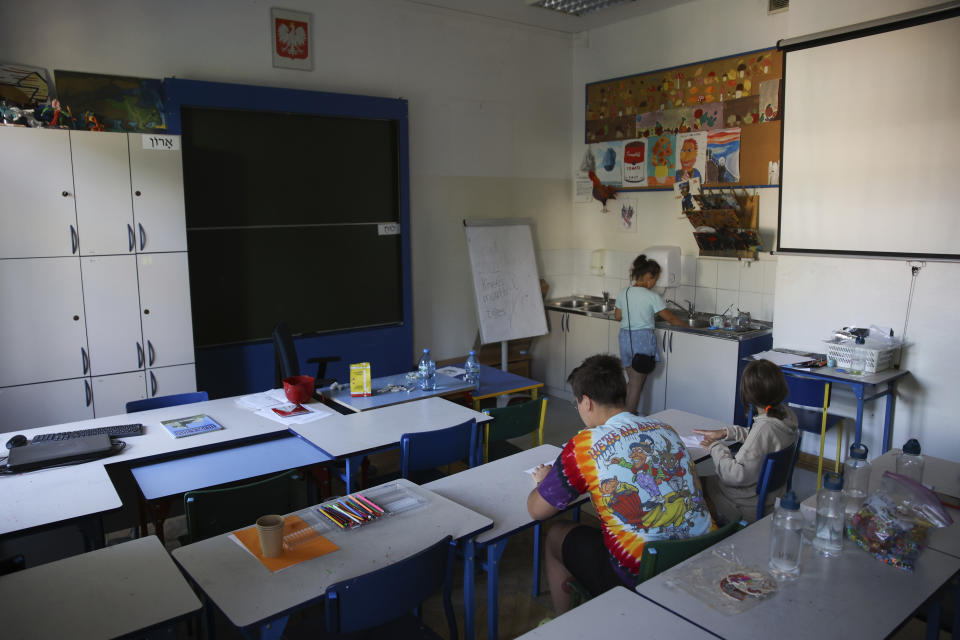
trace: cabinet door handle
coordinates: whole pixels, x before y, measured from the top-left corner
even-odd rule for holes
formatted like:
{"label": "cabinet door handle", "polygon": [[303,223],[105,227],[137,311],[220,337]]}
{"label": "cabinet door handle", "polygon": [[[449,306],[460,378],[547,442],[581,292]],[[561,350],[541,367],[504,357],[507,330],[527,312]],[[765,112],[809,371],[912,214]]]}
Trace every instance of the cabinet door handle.
{"label": "cabinet door handle", "polygon": [[143,251],[145,246],[145,232],[142,224],[138,222],[138,226],[140,237],[140,250]]}
{"label": "cabinet door handle", "polygon": [[78,251],[78,235],[76,230],[73,225],[69,225],[70,230],[71,242],[71,253],[74,254]]}
{"label": "cabinet door handle", "polygon": [[88,356],[84,347],[81,347],[82,365],[83,369],[82,373],[84,374],[88,373],[90,364]]}
{"label": "cabinet door handle", "polygon": [[148,349],[149,357],[149,366],[152,366],[155,362],[155,350],[150,340],[147,340]]}
{"label": "cabinet door handle", "polygon": [[669,350],[671,354],[672,352],[672,346],[673,334],[671,331],[669,341]]}
{"label": "cabinet door handle", "polygon": [[667,332],[664,332],[662,336],[661,345],[661,349],[663,353],[666,353],[666,348]]}
{"label": "cabinet door handle", "polygon": [[151,385],[151,397],[156,396],[157,390],[157,381],[154,372],[150,371]]}
{"label": "cabinet door handle", "polygon": [[142,368],[144,364],[144,353],[143,348],[140,342],[137,342],[136,345],[138,360],[138,368]]}
{"label": "cabinet door handle", "polygon": [[131,225],[127,223],[128,235],[128,252],[133,252],[135,247],[135,234],[133,229]]}
{"label": "cabinet door handle", "polygon": [[84,383],[86,402],[86,406],[90,406],[92,402],[92,390],[89,381],[85,380]]}

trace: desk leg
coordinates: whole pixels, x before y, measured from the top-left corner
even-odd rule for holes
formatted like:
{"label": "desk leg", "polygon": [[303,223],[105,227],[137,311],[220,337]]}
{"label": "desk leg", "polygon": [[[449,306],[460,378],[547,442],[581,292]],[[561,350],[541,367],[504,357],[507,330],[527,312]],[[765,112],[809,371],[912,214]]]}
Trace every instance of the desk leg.
{"label": "desk leg", "polygon": [[886,453],[890,448],[891,431],[894,395],[894,382],[887,382],[887,394],[885,408],[884,426],[882,446],[882,453]]}
{"label": "desk leg", "polygon": [[105,544],[104,530],[100,516],[89,516],[80,519],[77,523],[78,528],[83,538],[85,551],[89,551],[104,548]]}
{"label": "desk leg", "polygon": [[465,640],[473,640],[475,632],[475,612],[474,608],[475,602],[474,592],[475,572],[474,560],[476,551],[474,540],[472,537],[464,541],[464,574],[463,578],[464,582],[463,586],[464,592],[464,620],[465,626],[464,633]]}
{"label": "desk leg", "polygon": [[[290,616],[283,616],[260,625],[259,630],[259,640],[280,640],[282,636]],[[244,637],[251,637],[244,629]]]}
{"label": "desk leg", "polygon": [[487,546],[487,560],[485,567],[487,573],[488,595],[488,640],[497,640],[498,636],[498,566],[506,546],[507,538]]}
{"label": "desk leg", "polygon": [[851,386],[857,399],[857,412],[855,428],[855,444],[859,445],[861,441],[864,403],[864,384],[858,384]]}
{"label": "desk leg", "polygon": [[344,477],[346,492],[347,496],[353,492],[352,488],[353,468],[355,458],[347,456],[345,463],[345,479]]}
{"label": "desk leg", "polygon": [[532,593],[534,597],[539,596],[540,588],[540,568],[541,546],[541,524],[539,521],[535,524],[533,533],[534,537],[533,580]]}

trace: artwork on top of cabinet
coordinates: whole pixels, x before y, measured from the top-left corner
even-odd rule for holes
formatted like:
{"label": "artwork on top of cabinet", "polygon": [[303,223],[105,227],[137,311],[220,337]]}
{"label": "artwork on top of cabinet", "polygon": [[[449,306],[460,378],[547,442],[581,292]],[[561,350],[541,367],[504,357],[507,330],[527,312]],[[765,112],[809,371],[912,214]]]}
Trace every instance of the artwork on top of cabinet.
{"label": "artwork on top of cabinet", "polygon": [[157,133],[166,132],[165,108],[161,80],[57,70],[55,72],[57,94],[61,104],[69,107],[73,114],[80,118],[77,128],[90,128],[82,122],[84,114],[90,113],[105,131]]}

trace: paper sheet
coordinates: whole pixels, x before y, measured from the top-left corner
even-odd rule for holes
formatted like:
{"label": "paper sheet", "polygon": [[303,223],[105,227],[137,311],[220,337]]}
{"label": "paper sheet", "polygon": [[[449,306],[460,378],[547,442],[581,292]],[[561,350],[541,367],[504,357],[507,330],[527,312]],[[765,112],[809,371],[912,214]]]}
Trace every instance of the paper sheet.
{"label": "paper sheet", "polygon": [[698,435],[692,435],[688,436],[680,436],[685,446],[689,448],[702,448],[700,444],[702,437]]}
{"label": "paper sheet", "polygon": [[[267,418],[285,425],[296,424],[303,424],[327,417],[335,414],[333,411],[318,403],[303,404],[302,406],[309,411],[305,414],[283,417],[276,414],[271,407],[266,407],[253,412],[257,415]],[[290,404],[285,402],[282,404]]]}
{"label": "paper sheet", "polygon": [[252,410],[256,410],[288,402],[283,389],[272,389],[267,391],[243,396],[236,398],[235,403],[244,408]]}
{"label": "paper sheet", "polygon": [[768,360],[779,366],[795,364],[801,362],[809,361],[811,356],[805,356],[794,354],[775,351],[765,351],[753,355],[752,358],[757,360],[764,359]]}
{"label": "paper sheet", "polygon": [[551,459],[526,470],[525,473],[532,476],[537,467],[543,465],[552,467],[552,466],[556,461],[555,457]]}
{"label": "paper sheet", "polygon": [[454,366],[445,366],[436,370],[437,373],[451,377],[456,377],[461,376],[466,374],[466,370],[462,368]]}

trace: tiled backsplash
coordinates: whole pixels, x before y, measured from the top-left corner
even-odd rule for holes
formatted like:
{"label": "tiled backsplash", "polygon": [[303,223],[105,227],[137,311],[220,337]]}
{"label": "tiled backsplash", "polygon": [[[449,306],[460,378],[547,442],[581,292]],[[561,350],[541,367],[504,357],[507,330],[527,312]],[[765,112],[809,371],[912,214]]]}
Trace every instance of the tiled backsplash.
{"label": "tiled backsplash", "polygon": [[[658,290],[665,299],[674,300],[684,306],[686,300],[693,301],[697,311],[720,313],[728,308],[733,314],[738,310],[749,311],[756,320],[773,321],[774,293],[777,262],[772,260],[752,261],[723,258],[704,258],[685,254],[681,259],[681,286]],[[604,275],[591,274],[591,261],[594,251],[580,249],[544,250],[540,255],[540,274],[549,284],[548,298],[579,294],[600,296],[606,290],[614,298],[629,282],[629,271],[637,252],[605,251],[603,257]]]}

